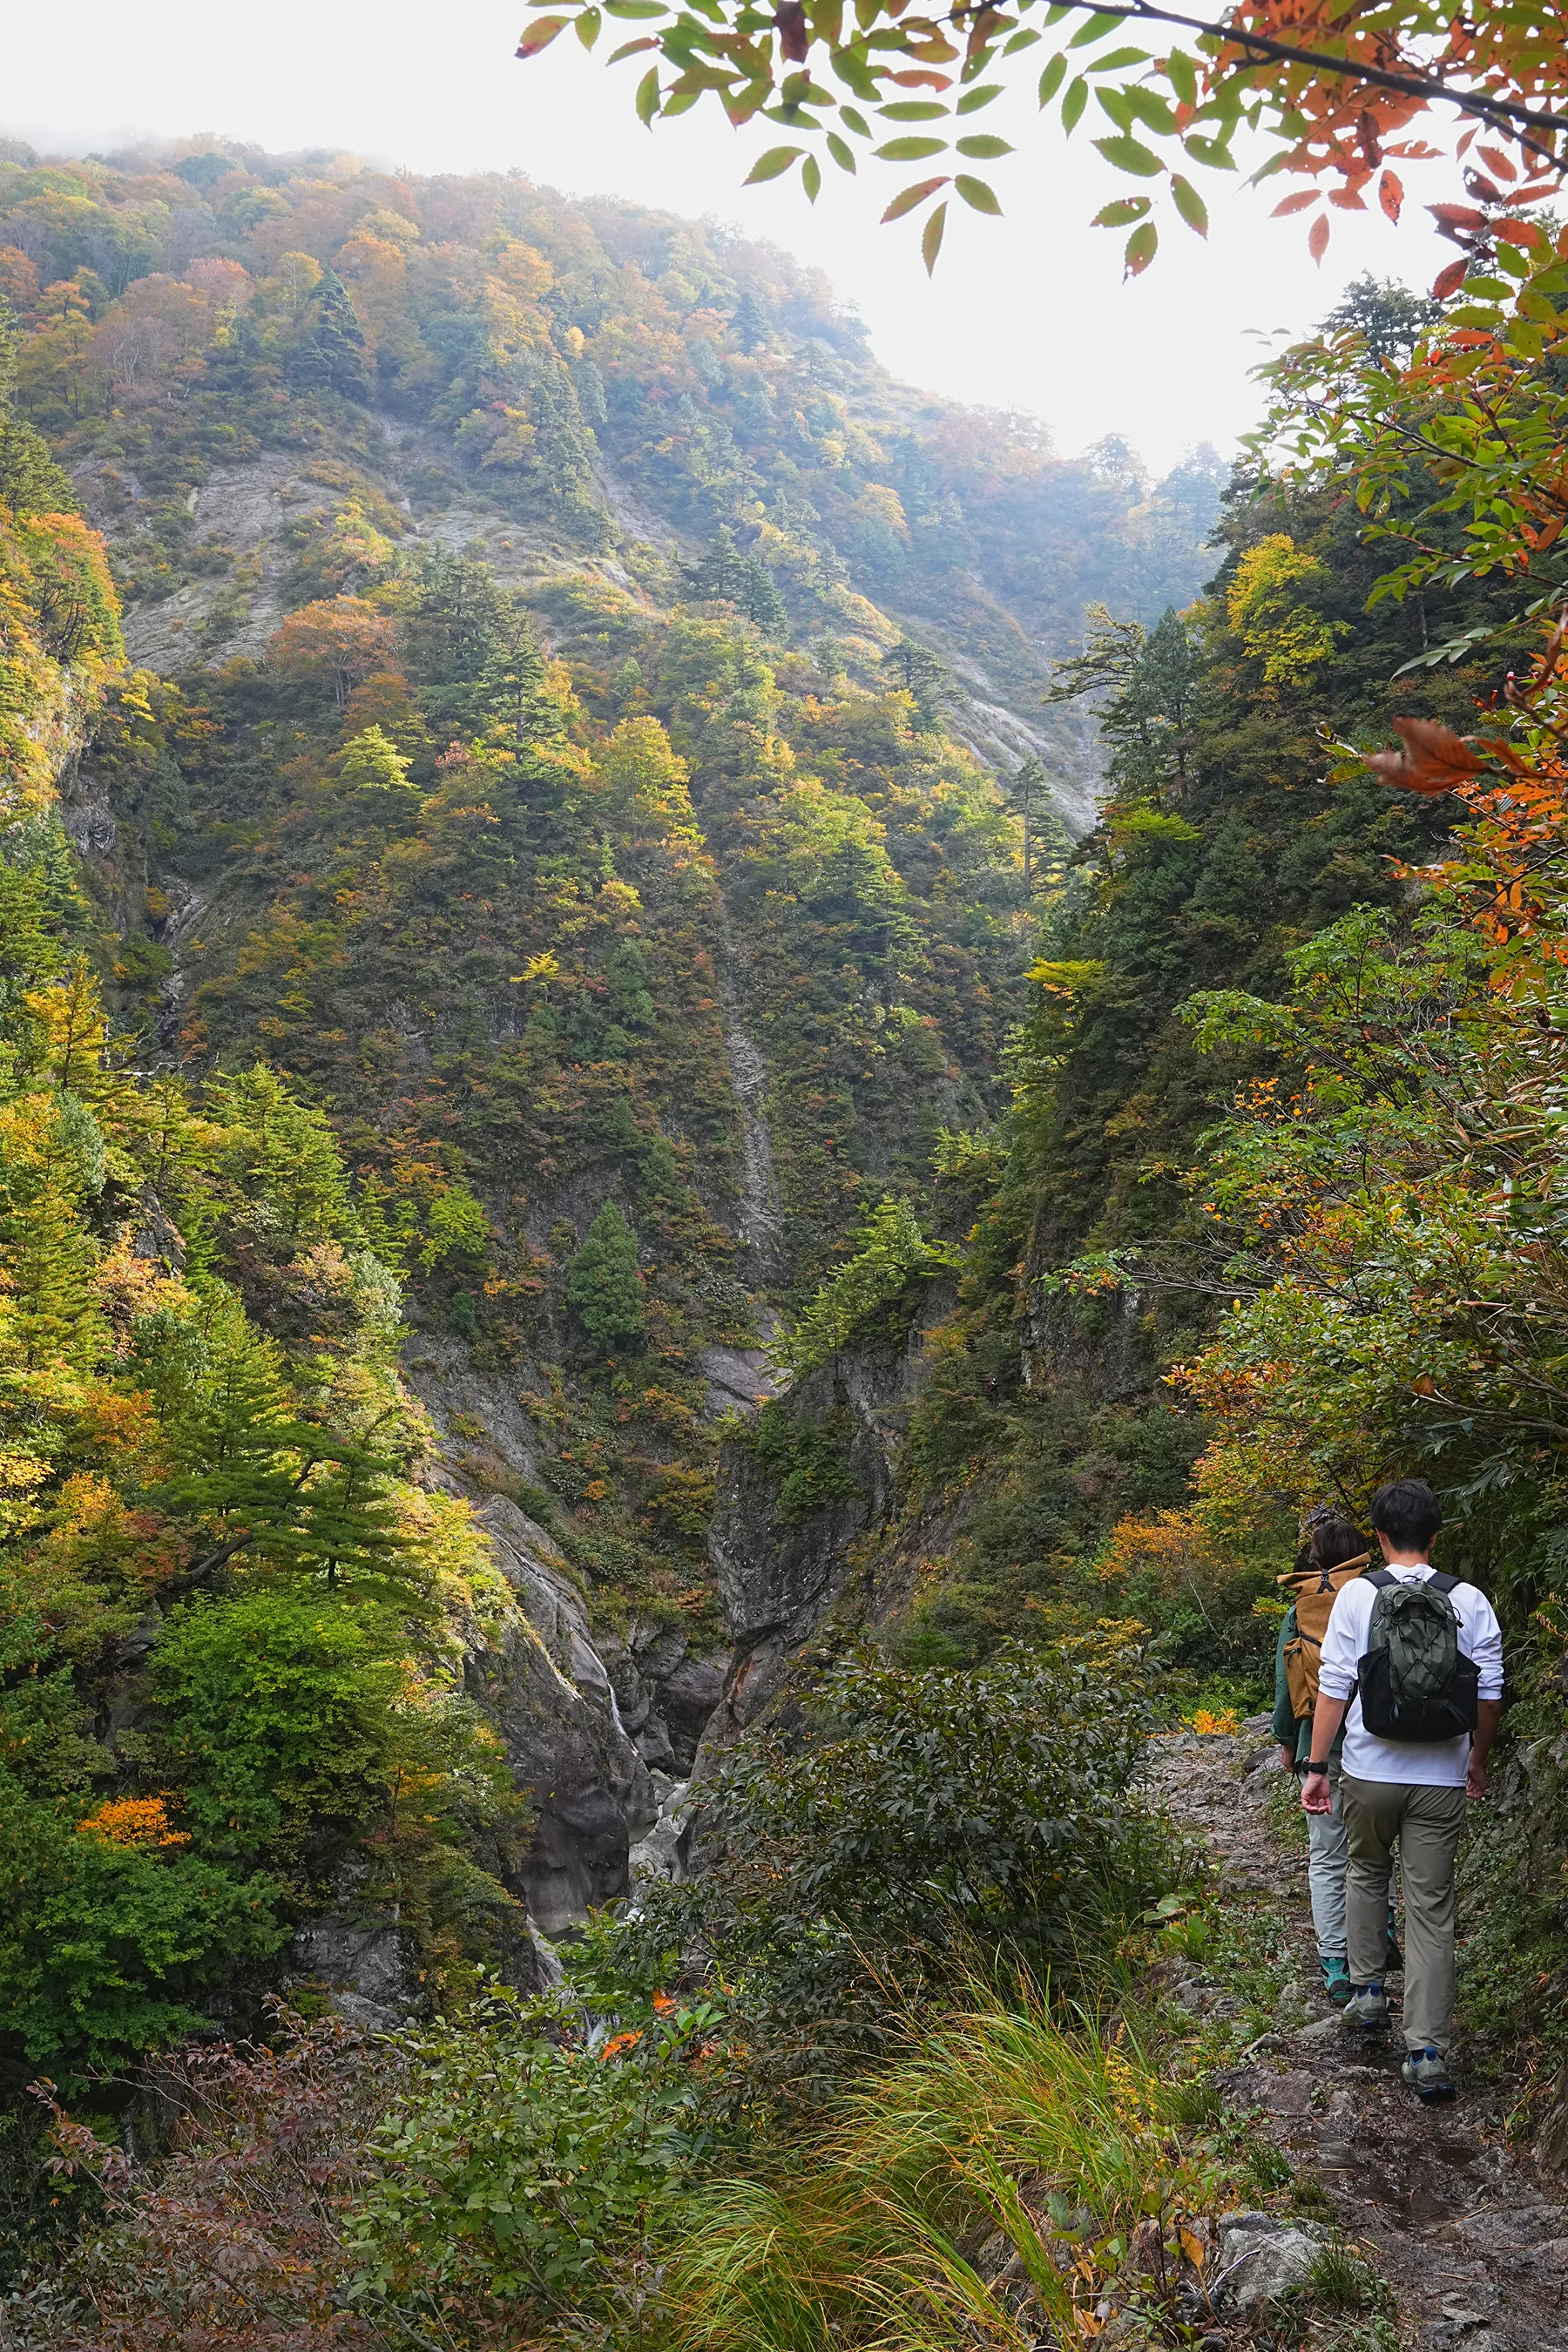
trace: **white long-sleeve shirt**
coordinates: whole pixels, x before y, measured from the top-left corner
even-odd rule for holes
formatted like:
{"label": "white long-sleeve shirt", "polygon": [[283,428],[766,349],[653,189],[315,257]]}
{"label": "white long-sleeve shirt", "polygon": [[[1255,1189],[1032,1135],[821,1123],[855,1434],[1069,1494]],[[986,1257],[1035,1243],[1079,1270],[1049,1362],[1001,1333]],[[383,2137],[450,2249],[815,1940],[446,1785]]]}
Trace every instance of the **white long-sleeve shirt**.
{"label": "white long-sleeve shirt", "polygon": [[[1333,1699],[1349,1699],[1342,1770],[1352,1778],[1374,1781],[1426,1785],[1464,1785],[1468,1770],[1469,1737],[1438,1742],[1395,1742],[1376,1738],[1365,1729],[1358,1690],[1358,1665],[1364,1652],[1377,1589],[1362,1576],[1342,1586],[1335,1599],[1321,1649],[1320,1688]],[[1500,1699],[1503,1685],[1502,1636],[1498,1619],[1488,1599],[1474,1585],[1460,1581],[1448,1595],[1459,1623],[1459,1651],[1478,1667],[1479,1698]],[[1405,1583],[1426,1579],[1434,1572],[1429,1563],[1391,1565],[1389,1572]]]}

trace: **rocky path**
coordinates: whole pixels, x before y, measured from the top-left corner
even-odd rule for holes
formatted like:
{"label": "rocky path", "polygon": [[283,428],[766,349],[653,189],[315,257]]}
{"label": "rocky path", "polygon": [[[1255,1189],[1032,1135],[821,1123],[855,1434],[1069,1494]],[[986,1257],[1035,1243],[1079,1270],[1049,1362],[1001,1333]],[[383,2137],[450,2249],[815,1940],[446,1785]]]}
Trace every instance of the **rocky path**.
{"label": "rocky path", "polygon": [[[1366,2247],[1398,2299],[1402,2335],[1422,2352],[1568,2352],[1568,2221],[1562,2179],[1543,2177],[1506,2142],[1506,2092],[1465,2079],[1463,2041],[1455,2054],[1461,2095],[1451,2106],[1425,2110],[1399,2079],[1398,1976],[1390,1984],[1396,2021],[1385,2045],[1352,2042],[1321,1995],[1307,1899],[1305,1852],[1282,1846],[1269,1827],[1265,1800],[1279,1767],[1265,1718],[1256,1718],[1237,1737],[1181,1736],[1163,1740],[1156,1771],[1170,1814],[1208,1843],[1232,1927],[1251,1914],[1262,1937],[1269,1911],[1283,1911],[1300,1979],[1283,1995],[1277,2027],[1251,2043],[1226,2084],[1232,2101],[1276,2117],[1276,2142],[1296,2168],[1315,2176],[1344,2230]],[[1226,1997],[1195,1979],[1188,1998],[1211,2010]]]}

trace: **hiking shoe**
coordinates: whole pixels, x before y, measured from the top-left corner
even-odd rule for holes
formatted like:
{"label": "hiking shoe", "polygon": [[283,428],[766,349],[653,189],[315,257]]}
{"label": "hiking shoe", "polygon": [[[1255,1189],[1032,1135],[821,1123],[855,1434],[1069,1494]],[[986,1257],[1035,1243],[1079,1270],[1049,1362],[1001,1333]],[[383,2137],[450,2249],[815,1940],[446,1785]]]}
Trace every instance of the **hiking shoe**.
{"label": "hiking shoe", "polygon": [[1443,2054],[1434,2046],[1428,2045],[1406,2054],[1402,2068],[1403,2080],[1415,2089],[1424,2104],[1436,2104],[1453,2100],[1456,2089]]}
{"label": "hiking shoe", "polygon": [[1386,2030],[1389,2015],[1386,1995],[1380,1981],[1360,1987],[1352,1987],[1351,1995],[1342,2011],[1343,2020],[1350,2028],[1365,2032],[1377,2032]]}
{"label": "hiking shoe", "polygon": [[1354,1990],[1345,1959],[1340,1955],[1319,1955],[1326,1998],[1342,2006]]}

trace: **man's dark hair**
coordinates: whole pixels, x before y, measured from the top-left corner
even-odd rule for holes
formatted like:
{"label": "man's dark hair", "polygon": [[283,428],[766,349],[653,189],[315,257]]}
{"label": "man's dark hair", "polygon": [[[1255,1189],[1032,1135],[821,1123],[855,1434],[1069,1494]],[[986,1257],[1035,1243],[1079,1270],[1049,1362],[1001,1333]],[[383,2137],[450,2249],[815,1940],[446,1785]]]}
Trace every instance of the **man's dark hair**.
{"label": "man's dark hair", "polygon": [[1421,1479],[1402,1478],[1384,1484],[1373,1496],[1371,1507],[1372,1526],[1398,1549],[1425,1549],[1442,1525],[1442,1510],[1432,1489]]}

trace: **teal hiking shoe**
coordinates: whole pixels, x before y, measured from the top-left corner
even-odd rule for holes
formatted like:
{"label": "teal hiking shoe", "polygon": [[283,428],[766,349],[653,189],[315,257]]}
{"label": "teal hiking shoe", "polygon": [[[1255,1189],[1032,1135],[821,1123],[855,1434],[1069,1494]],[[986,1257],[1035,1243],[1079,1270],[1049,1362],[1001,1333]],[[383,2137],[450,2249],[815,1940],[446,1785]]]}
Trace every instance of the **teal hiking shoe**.
{"label": "teal hiking shoe", "polygon": [[1352,1986],[1351,1995],[1342,2011],[1343,2021],[1352,2030],[1369,2033],[1380,2032],[1386,2030],[1389,2018],[1388,2003],[1382,1983],[1375,1981],[1361,1987]]}
{"label": "teal hiking shoe", "polygon": [[1402,2073],[1404,2081],[1415,2089],[1423,2104],[1436,2104],[1450,2101],[1456,2096],[1455,2085],[1448,2072],[1445,2057],[1434,2045],[1428,2045],[1422,2049],[1410,2051],[1403,2063]]}
{"label": "teal hiking shoe", "polygon": [[1354,1990],[1345,1958],[1339,1955],[1320,1955],[1324,1991],[1328,1999],[1342,2007]]}

